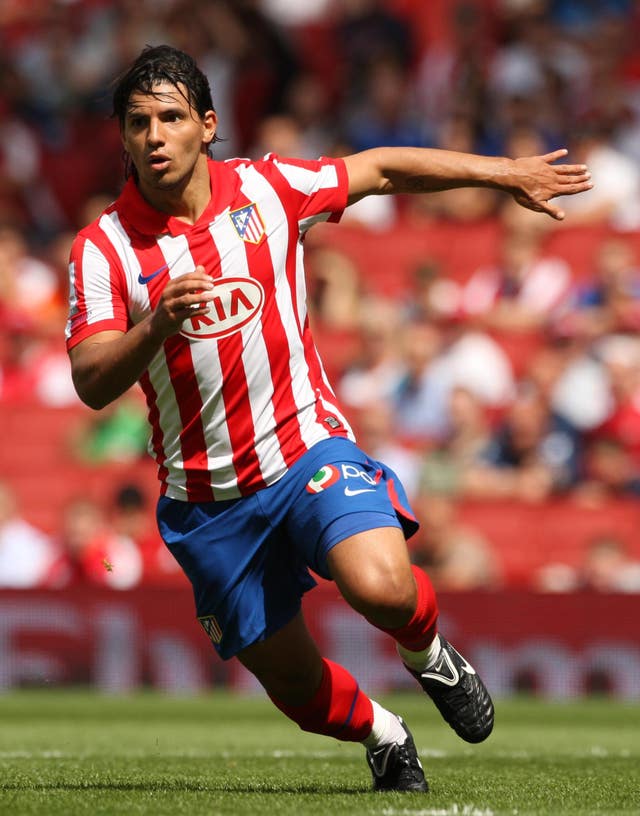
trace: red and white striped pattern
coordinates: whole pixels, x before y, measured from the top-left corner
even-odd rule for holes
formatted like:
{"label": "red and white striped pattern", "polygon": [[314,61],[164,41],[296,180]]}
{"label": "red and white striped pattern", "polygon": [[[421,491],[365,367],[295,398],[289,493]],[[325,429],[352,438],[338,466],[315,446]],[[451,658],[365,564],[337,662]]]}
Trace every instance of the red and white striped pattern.
{"label": "red and white striped pattern", "polygon": [[[271,155],[260,161],[209,162],[213,193],[209,207],[193,227],[154,210],[143,201],[131,180],[118,200],[78,235],[71,253],[71,308],[66,339],[70,348],[98,331],[126,330],[149,314],[155,306],[168,279],[185,274],[201,263],[224,293],[207,316],[212,327],[195,320],[185,321],[184,332],[167,340],[140,381],[146,395],[152,429],[151,448],[158,464],[163,493],[173,498],[197,502],[244,496],[278,480],[306,450],[331,435],[353,436],[323,371],[308,325],[301,236],[315,220],[337,220],[347,202],[347,176],[341,160],[306,161],[283,159]],[[254,204],[265,230],[257,242],[243,240],[231,216],[234,211]],[[215,320],[223,316],[238,323],[237,330],[212,337]]]}

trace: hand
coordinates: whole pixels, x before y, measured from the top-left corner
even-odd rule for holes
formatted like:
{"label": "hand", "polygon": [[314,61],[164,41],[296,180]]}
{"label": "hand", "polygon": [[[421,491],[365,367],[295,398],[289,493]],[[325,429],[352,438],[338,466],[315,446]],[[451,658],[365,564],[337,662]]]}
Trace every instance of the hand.
{"label": "hand", "polygon": [[590,180],[590,174],[586,165],[553,165],[552,163],[567,155],[567,149],[561,149],[545,155],[515,159],[513,163],[514,168],[512,184],[507,185],[517,203],[526,208],[539,212],[543,212],[558,220],[564,219],[564,213],[558,205],[551,203],[550,199],[560,195],[574,195],[591,189],[593,185]]}
{"label": "hand", "polygon": [[179,332],[185,319],[189,317],[207,314],[209,310],[209,303],[213,298],[213,281],[205,271],[202,265],[196,267],[194,271],[168,281],[164,289],[151,319],[152,331],[163,340]]}

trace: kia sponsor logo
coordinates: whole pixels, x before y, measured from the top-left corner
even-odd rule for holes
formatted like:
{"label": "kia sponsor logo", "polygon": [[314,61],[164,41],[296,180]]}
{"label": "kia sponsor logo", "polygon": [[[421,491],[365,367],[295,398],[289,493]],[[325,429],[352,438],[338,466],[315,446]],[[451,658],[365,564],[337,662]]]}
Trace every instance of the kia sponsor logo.
{"label": "kia sponsor logo", "polygon": [[182,327],[181,334],[192,339],[222,338],[239,330],[259,314],[264,304],[265,297],[262,285],[257,281],[251,278],[228,277],[215,280],[208,315],[195,315],[185,320]]}

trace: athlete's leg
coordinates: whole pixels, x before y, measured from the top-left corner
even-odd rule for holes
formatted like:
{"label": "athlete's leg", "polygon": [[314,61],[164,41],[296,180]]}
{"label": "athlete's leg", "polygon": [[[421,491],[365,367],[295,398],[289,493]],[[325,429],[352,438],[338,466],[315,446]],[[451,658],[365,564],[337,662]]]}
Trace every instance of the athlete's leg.
{"label": "athlete's leg", "polygon": [[479,742],[487,738],[493,727],[494,714],[492,701],[484,685],[472,667],[436,630],[438,610],[436,596],[430,581],[423,571],[411,566],[402,533],[394,528],[378,528],[352,535],[335,545],[328,553],[327,562],[331,574],[346,600],[373,624],[396,639],[400,655],[407,668],[434,702],[447,722],[466,741]]}
{"label": "athlete's leg", "polygon": [[257,677],[277,707],[304,730],[333,737],[339,740],[361,742],[367,749],[367,756],[376,790],[427,792],[428,788],[412,737],[402,720],[365,695],[351,674],[341,666],[322,657],[308,631],[302,615],[298,613],[296,617],[275,634],[242,650],[237,656],[243,665]]}
{"label": "athlete's leg", "polygon": [[427,574],[411,565],[404,536],[401,530],[395,527],[384,527],[361,532],[349,537],[332,547],[327,556],[327,563],[332,577],[348,603],[374,625],[392,635],[403,648],[416,652],[428,649],[435,640],[438,609],[436,596]]}
{"label": "athlete's leg", "polygon": [[306,626],[302,613],[298,613],[293,619],[275,634],[244,649],[237,656],[241,663],[254,674],[269,695],[285,702],[292,706],[305,704],[314,695],[320,685],[323,669],[321,655]]}
{"label": "athlete's leg", "polygon": [[372,702],[360,689],[356,681],[346,669],[322,657],[306,626],[301,612],[296,617],[274,635],[243,650],[237,657],[244,666],[255,675],[275,704],[304,730],[333,736],[346,741],[364,741],[372,730],[374,713]]}

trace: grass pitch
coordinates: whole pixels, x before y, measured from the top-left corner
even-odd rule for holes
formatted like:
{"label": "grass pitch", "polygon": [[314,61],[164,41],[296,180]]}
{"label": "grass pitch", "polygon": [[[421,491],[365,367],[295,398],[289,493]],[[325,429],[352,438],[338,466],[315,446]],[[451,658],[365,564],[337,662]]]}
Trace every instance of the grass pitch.
{"label": "grass pitch", "polygon": [[484,744],[472,747],[460,741],[440,719],[431,702],[417,693],[379,699],[406,718],[412,729],[432,790],[430,794],[373,794],[362,747],[302,733],[264,699],[239,697],[220,692],[194,699],[178,699],[149,693],[125,698],[105,698],[83,691],[28,691],[0,696],[0,813],[9,816],[104,816],[112,814],[160,816],[326,815],[423,816],[517,816],[565,814],[640,814],[640,707],[601,700],[557,705],[533,701],[498,702],[495,734]]}

